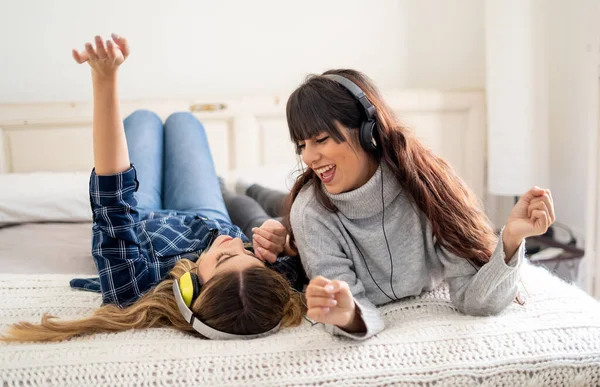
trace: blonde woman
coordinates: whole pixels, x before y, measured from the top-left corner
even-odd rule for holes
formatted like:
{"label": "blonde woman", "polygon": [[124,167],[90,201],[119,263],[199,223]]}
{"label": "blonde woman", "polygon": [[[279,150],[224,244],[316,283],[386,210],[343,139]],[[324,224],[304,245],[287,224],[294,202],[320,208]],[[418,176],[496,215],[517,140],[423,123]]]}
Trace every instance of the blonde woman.
{"label": "blonde woman", "polygon": [[[269,220],[264,223],[251,249],[241,230],[232,224],[223,202],[206,135],[199,121],[188,113],[172,114],[164,124],[154,113],[140,110],[121,121],[117,88],[118,69],[130,53],[125,38],[113,35],[111,40],[104,41],[97,35],[94,45],[87,43],[83,52],[73,51],[73,57],[79,64],[88,63],[91,68],[94,94],[94,112],[93,129],[94,167],[90,180],[90,199],[93,212],[93,256],[99,272],[99,284],[104,304],[89,317],[75,321],[62,321],[46,315],[39,324],[21,323],[11,326],[4,334],[2,341],[62,341],[78,335],[162,326],[168,326],[214,339],[247,339],[273,333],[283,326],[297,325],[302,317],[302,299],[291,285],[299,286],[298,259],[280,255],[285,249],[287,232],[279,222]],[[73,287],[93,287],[94,281],[72,280]]]}

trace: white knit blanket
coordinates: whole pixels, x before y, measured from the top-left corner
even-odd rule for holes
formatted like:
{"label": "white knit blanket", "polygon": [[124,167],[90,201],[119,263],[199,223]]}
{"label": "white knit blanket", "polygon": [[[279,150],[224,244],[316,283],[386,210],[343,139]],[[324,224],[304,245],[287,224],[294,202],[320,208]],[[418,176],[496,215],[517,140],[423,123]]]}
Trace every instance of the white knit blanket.
{"label": "white knit blanket", "polygon": [[[318,325],[312,326],[307,322],[297,328],[284,330],[273,336],[252,341],[211,341],[198,339],[170,329],[153,329],[84,337],[57,344],[0,344],[0,378],[2,385],[111,386],[146,385],[230,386],[235,385],[340,385],[345,386],[376,385],[427,386],[600,386],[600,304],[578,289],[563,282],[542,269],[526,265],[523,269],[523,293],[527,301],[524,306],[513,304],[499,316],[482,318],[462,315],[453,307],[444,286],[430,293],[381,308],[387,327],[382,333],[362,343],[330,336]],[[72,275],[26,276],[0,275],[0,329],[18,320],[38,321],[44,311],[65,318],[74,318],[87,315],[100,304],[100,295],[69,289],[68,282]]]}

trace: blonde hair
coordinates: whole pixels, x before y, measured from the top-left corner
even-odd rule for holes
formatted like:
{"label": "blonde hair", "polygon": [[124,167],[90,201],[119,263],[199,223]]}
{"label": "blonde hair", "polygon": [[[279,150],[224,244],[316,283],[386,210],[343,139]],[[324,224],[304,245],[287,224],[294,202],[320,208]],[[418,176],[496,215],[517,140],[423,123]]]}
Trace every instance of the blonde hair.
{"label": "blonde hair", "polygon": [[[295,326],[300,323],[305,309],[301,294],[293,290],[285,278],[278,273],[265,267],[253,267],[242,271],[226,272],[213,277],[203,285],[200,295],[190,308],[206,324],[222,331],[239,334],[263,333],[281,321],[283,327]],[[155,327],[171,327],[185,332],[196,333],[180,313],[172,291],[173,281],[180,278],[184,273],[198,269],[194,262],[183,259],[170,272],[170,278],[162,281],[132,305],[121,309],[115,305],[105,305],[96,310],[91,316],[77,320],[69,321],[58,320],[55,316],[44,314],[40,323],[21,322],[11,325],[0,339],[4,342],[56,342],[66,340],[76,336],[106,332],[114,332]]]}

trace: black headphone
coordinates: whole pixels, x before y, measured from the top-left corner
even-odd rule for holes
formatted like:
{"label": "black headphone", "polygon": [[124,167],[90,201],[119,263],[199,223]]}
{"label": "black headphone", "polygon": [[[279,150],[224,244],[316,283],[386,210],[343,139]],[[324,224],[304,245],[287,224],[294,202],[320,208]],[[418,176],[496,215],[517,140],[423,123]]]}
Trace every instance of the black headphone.
{"label": "black headphone", "polygon": [[380,150],[376,140],[377,132],[377,126],[375,113],[376,111],[375,107],[369,100],[363,90],[350,80],[340,75],[334,74],[325,74],[323,77],[333,80],[342,86],[351,93],[354,98],[359,102],[364,109],[366,118],[361,124],[359,131],[359,138],[361,146],[367,151],[372,153],[376,153]]}

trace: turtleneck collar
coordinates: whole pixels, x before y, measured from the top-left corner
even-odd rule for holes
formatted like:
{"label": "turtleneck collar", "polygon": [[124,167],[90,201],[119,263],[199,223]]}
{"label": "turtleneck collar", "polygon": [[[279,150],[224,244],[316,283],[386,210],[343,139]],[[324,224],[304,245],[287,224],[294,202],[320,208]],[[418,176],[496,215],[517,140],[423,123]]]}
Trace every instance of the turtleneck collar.
{"label": "turtleneck collar", "polygon": [[324,192],[343,215],[350,219],[361,219],[370,217],[379,213],[383,210],[381,201],[382,193],[382,181],[383,183],[383,194],[384,202],[386,207],[396,198],[401,191],[401,187],[393,173],[385,163],[381,162],[379,167],[371,178],[362,186],[354,190],[337,194],[331,194],[322,186]]}

